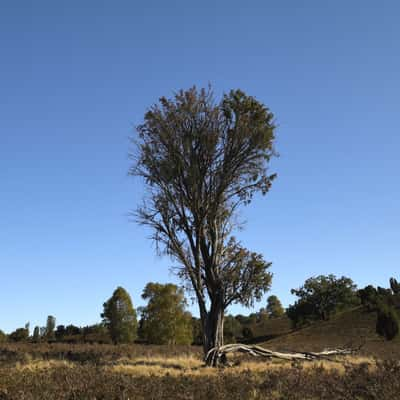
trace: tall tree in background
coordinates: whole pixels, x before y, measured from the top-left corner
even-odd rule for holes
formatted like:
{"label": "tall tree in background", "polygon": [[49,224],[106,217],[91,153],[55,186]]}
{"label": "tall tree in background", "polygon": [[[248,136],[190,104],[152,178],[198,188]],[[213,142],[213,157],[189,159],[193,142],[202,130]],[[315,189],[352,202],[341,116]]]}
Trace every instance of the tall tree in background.
{"label": "tall tree in background", "polygon": [[228,306],[235,302],[249,307],[269,289],[272,276],[267,270],[271,263],[265,261],[262,256],[245,248],[232,236],[238,225],[237,212],[240,206],[249,204],[256,192],[267,194],[276,175],[267,173],[268,162],[275,154],[273,146],[274,130],[273,115],[263,104],[239,90],[230,91],[216,104],[210,90],[192,88],[186,91],[180,91],[171,99],[161,98],[159,104],[153,105],[145,115],[143,124],[138,127],[137,151],[133,156],[137,160],[129,172],[133,175],[143,177],[148,187],[148,194],[136,213],[139,222],[150,227],[159,250],[172,257],[178,264],[178,274],[188,282],[197,299],[202,324],[204,351],[223,345],[223,327],[224,313]]}
{"label": "tall tree in background", "polygon": [[321,275],[316,277],[312,277],[306,280],[303,286],[297,289],[292,289],[291,293],[295,295],[299,298],[294,305],[290,305],[287,310],[287,314],[295,326],[299,326],[317,320],[328,320],[333,314],[358,305],[360,301],[356,291],[356,286],[351,279],[343,276],[339,278],[331,274],[327,276]]}
{"label": "tall tree in background", "polygon": [[106,327],[108,328],[111,338],[115,344],[120,343],[130,343],[135,340],[137,332],[137,321],[136,312],[134,308],[130,297],[127,291],[123,287],[118,287],[113,293],[112,297],[103,305],[104,310],[101,316]]}
{"label": "tall tree in background", "polygon": [[285,312],[280,301],[277,296],[273,295],[272,295],[268,297],[267,302],[266,311],[270,319],[271,318],[278,318],[283,316]]}
{"label": "tall tree in background", "polygon": [[47,318],[46,327],[46,338],[47,340],[51,340],[55,338],[55,336],[54,332],[56,324],[56,320],[54,316],[49,315]]}
{"label": "tall tree in background", "polygon": [[149,301],[147,306],[142,309],[141,331],[143,336],[149,343],[160,344],[191,344],[193,340],[192,321],[192,317],[190,313],[185,311],[186,303],[183,290],[172,284],[148,283],[143,291],[142,298]]}
{"label": "tall tree in background", "polygon": [[40,330],[39,326],[35,326],[33,332],[32,341],[36,343],[37,342],[39,342],[40,338]]}

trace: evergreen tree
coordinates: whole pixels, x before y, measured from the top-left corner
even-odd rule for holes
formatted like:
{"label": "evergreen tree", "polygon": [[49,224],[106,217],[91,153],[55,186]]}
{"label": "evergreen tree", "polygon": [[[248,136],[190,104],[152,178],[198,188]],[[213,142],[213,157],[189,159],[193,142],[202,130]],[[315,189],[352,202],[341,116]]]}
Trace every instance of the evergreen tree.
{"label": "evergreen tree", "polygon": [[33,342],[39,342],[40,338],[40,330],[39,326],[35,326],[33,333],[33,334],[32,338]]}
{"label": "evergreen tree", "polygon": [[103,305],[104,309],[101,315],[103,321],[109,332],[111,339],[115,344],[122,343],[131,343],[136,339],[137,333],[137,316],[130,297],[127,291],[123,287],[118,287],[114,292],[111,298]]}
{"label": "evergreen tree", "polygon": [[54,316],[49,315],[47,318],[46,327],[46,339],[48,340],[52,340],[55,338],[54,333],[55,328],[56,324],[56,320]]}

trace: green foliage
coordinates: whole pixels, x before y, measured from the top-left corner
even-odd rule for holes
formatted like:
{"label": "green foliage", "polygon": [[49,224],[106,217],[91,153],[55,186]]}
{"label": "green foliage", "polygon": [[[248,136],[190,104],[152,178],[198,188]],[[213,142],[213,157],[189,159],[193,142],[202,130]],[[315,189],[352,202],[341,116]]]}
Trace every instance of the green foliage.
{"label": "green foliage", "polygon": [[252,339],[254,338],[254,334],[253,330],[250,326],[246,326],[242,328],[242,337],[247,340]]}
{"label": "green foliage", "polygon": [[283,316],[285,312],[280,301],[277,296],[273,295],[272,295],[268,297],[267,301],[266,312],[270,318],[278,318]]}
{"label": "green foliage", "polygon": [[66,330],[64,325],[58,325],[55,331],[55,339],[58,341],[63,341],[66,335]]}
{"label": "green foliage", "polygon": [[1,329],[0,331],[0,343],[3,343],[7,341],[7,336]]}
{"label": "green foliage", "polygon": [[399,331],[399,316],[394,308],[382,302],[378,302],[378,309],[376,327],[376,332],[380,335],[384,337],[388,340],[392,340],[398,335]]}
{"label": "green foliage", "polygon": [[82,329],[82,334],[83,342],[85,343],[89,342],[90,343],[109,343],[111,342],[111,338],[108,331],[107,327],[103,324],[96,324],[88,326],[87,326]]}
{"label": "green foliage", "polygon": [[193,340],[192,344],[197,345],[202,345],[203,343],[203,334],[202,330],[201,321],[199,318],[193,317],[192,318],[192,332]]}
{"label": "green foliage", "polygon": [[224,342],[229,343],[235,343],[242,335],[242,326],[238,320],[233,316],[231,315],[227,315],[224,319]]}
{"label": "green foliage", "polygon": [[359,290],[358,293],[361,303],[367,310],[371,311],[375,309],[376,309],[376,305],[378,297],[378,293],[374,286],[370,285],[369,285],[364,288]]}
{"label": "green foliage", "polygon": [[394,277],[390,278],[390,286],[392,291],[394,295],[400,295],[400,284]]}
{"label": "green foliage", "polygon": [[333,275],[323,276],[323,275],[310,278],[306,280],[303,286],[298,289],[292,289],[290,292],[300,298],[294,304],[288,307],[287,314],[295,326],[300,326],[316,320],[328,320],[334,314],[340,311],[353,307],[359,303],[359,299],[356,292],[356,286],[350,278],[345,277],[337,278]]}
{"label": "green foliage", "polygon": [[9,335],[9,339],[12,341],[17,342],[27,341],[29,337],[29,330],[25,328],[19,328],[17,329]]}
{"label": "green foliage", "polygon": [[40,341],[41,337],[40,336],[40,328],[39,326],[35,326],[34,329],[32,339],[32,341],[36,343]]}
{"label": "green foliage", "polygon": [[49,315],[47,318],[46,327],[46,331],[45,336],[47,340],[53,340],[55,337],[54,332],[56,324],[56,320],[54,316]]}
{"label": "green foliage", "polygon": [[376,332],[388,340],[391,340],[397,336],[399,331],[399,321],[400,299],[400,285],[395,278],[390,278],[390,288],[385,288],[379,287],[376,289],[370,285],[358,292],[362,303],[369,311],[377,311]]}
{"label": "green foliage", "polygon": [[148,343],[159,344],[191,344],[193,340],[193,334],[192,317],[190,313],[185,311],[186,303],[183,290],[172,284],[148,283],[143,291],[142,298],[148,301],[148,305],[141,310],[142,314],[141,328],[142,336]]}
{"label": "green foliage", "polygon": [[137,321],[136,312],[134,308],[130,297],[127,291],[123,287],[118,287],[113,293],[112,297],[103,305],[104,309],[103,313],[101,315],[104,324],[108,330],[111,338],[114,343],[130,343],[135,340],[137,333]]}

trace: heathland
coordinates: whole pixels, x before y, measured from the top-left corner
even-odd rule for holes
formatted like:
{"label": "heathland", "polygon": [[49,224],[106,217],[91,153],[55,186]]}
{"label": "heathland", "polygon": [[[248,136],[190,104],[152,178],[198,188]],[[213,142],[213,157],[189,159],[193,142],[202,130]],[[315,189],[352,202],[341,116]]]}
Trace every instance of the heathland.
{"label": "heathland", "polygon": [[132,344],[128,345],[47,343],[3,343],[0,348],[0,399],[197,399],[386,399],[396,399],[400,390],[399,339],[387,341],[375,333],[376,314],[360,307],[336,315],[328,321],[316,322],[304,328],[293,330],[285,317],[263,321],[255,333],[261,335],[247,340],[271,349],[307,351],[320,350],[329,347],[351,346],[355,348],[361,346],[357,353],[346,357],[335,357],[328,361],[288,362],[253,358],[247,355],[236,355],[229,357],[229,367],[213,368],[204,366],[201,347],[193,345],[179,346]]}

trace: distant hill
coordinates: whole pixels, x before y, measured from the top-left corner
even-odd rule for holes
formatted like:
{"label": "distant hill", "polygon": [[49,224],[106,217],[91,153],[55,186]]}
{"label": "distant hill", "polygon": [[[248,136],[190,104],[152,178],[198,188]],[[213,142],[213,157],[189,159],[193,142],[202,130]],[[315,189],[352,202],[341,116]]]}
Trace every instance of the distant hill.
{"label": "distant hill", "polygon": [[399,359],[400,355],[400,340],[386,341],[375,333],[376,316],[376,312],[367,312],[361,306],[350,311],[344,312],[334,317],[328,321],[317,322],[307,327],[297,330],[290,330],[290,322],[287,318],[283,318],[267,321],[263,327],[263,334],[251,341],[269,349],[280,350],[317,351],[327,348],[352,346],[350,347],[356,347],[363,344],[360,354],[365,355],[372,356],[383,359]]}

